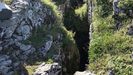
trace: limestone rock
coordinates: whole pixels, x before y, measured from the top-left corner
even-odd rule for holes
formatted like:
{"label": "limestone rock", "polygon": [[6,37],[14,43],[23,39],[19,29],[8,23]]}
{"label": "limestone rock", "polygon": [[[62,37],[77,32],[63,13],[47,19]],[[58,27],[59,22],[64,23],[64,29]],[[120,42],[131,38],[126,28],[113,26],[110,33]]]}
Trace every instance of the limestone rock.
{"label": "limestone rock", "polygon": [[94,74],[89,71],[82,71],[84,72],[77,71],[77,73],[76,71],[74,75],[96,75]]}
{"label": "limestone rock", "polygon": [[[44,45],[43,45],[41,50],[38,50],[30,44],[27,45],[22,43],[23,41],[28,39],[32,34],[33,29],[37,29],[39,26],[46,25],[53,23],[55,21],[54,18],[55,18],[51,11],[47,6],[43,5],[41,1],[40,3],[40,0],[13,0],[13,2],[9,6],[1,4],[0,3],[0,12],[4,10],[2,9],[6,7],[10,12],[10,14],[6,14],[9,16],[7,17],[3,15],[1,15],[5,17],[0,17],[0,20],[1,20],[5,20],[3,22],[0,21],[0,71],[0,75],[15,75],[14,72],[14,71],[17,72],[18,75],[28,75],[26,72],[25,67],[24,69],[23,64],[27,61],[25,60],[31,59],[29,58],[35,55],[33,54],[37,51],[38,51],[45,55],[46,52],[52,47],[53,41],[53,36],[49,36],[49,39],[45,41]],[[6,6],[4,7],[1,6],[1,5]],[[49,21],[49,23],[46,22]],[[6,13],[1,13],[4,14]],[[4,19],[9,19],[7,20]]]}
{"label": "limestone rock", "polygon": [[3,20],[7,20],[11,18],[12,16],[12,12],[11,8],[7,5],[3,3],[0,3],[0,20],[2,21]]}
{"label": "limestone rock", "polygon": [[58,63],[48,64],[42,63],[37,69],[35,73],[33,74],[36,75],[59,75],[59,74],[61,71],[61,67]]}
{"label": "limestone rock", "polygon": [[26,40],[31,34],[31,28],[27,25],[23,25],[25,26],[20,26],[17,30],[16,32],[21,36],[22,36],[23,40]]}
{"label": "limestone rock", "polygon": [[[15,43],[17,47],[21,50],[21,55],[24,55],[28,57],[28,55],[33,53],[36,49],[31,45],[25,45],[21,43],[17,42]],[[25,59],[26,59],[26,58],[25,57]]]}
{"label": "limestone rock", "polygon": [[9,59],[9,56],[5,55],[0,55],[0,74],[5,75],[13,75],[13,71],[10,69],[14,68],[10,65],[12,65],[12,60]]}

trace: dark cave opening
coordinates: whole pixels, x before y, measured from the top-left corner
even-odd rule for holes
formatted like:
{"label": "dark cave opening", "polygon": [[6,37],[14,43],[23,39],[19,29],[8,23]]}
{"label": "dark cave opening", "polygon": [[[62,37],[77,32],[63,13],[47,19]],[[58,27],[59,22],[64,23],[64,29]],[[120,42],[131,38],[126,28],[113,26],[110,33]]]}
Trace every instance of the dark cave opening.
{"label": "dark cave opening", "polygon": [[90,63],[89,62],[88,56],[89,58],[88,52],[89,48],[88,50],[89,46],[89,33],[88,32],[84,33],[86,32],[76,32],[75,37],[75,39],[77,46],[79,50],[80,57],[80,61],[79,70],[82,71],[86,70],[86,65]]}
{"label": "dark cave opening", "polygon": [[89,48],[89,44],[90,40],[89,37],[90,25],[88,21],[88,12],[84,14],[86,15],[82,18],[79,16],[75,14],[75,10],[76,8],[74,7],[81,7],[84,3],[83,1],[77,0],[70,0],[70,6],[67,6],[67,4],[64,10],[64,12],[63,19],[64,17],[63,21],[64,19],[64,24],[67,29],[68,30],[73,31],[75,34],[74,38],[78,49],[79,51],[79,59],[80,57],[79,64],[79,71],[83,71],[86,70],[87,66],[88,63],[89,65],[89,53],[88,55]]}

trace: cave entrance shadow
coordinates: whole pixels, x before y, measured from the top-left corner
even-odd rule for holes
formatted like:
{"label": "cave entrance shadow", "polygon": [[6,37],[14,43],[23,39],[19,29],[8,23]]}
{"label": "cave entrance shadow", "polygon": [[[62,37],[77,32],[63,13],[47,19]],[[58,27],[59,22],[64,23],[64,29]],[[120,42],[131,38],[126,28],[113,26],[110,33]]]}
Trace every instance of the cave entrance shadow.
{"label": "cave entrance shadow", "polygon": [[80,57],[80,61],[79,70],[82,71],[86,70],[87,64],[89,64],[89,60],[88,57],[89,57],[88,53],[89,49],[88,50],[89,44],[89,36],[88,38],[89,34],[87,33],[77,32],[75,35],[75,39],[77,46],[79,50]]}
{"label": "cave entrance shadow", "polygon": [[74,7],[78,7],[80,6],[75,6],[76,4],[75,5],[73,4],[74,5],[65,8],[64,15],[64,24],[67,29],[68,30],[73,31],[75,34],[74,38],[78,49],[79,50],[80,58],[79,71],[83,71],[86,70],[87,66],[88,63],[89,65],[89,58],[88,60],[89,54],[88,56],[89,46],[89,41],[90,43],[89,34],[90,28],[89,24],[90,25],[88,21],[88,16],[87,12],[83,18],[80,18],[82,17],[76,15],[75,13],[75,9],[77,9]]}

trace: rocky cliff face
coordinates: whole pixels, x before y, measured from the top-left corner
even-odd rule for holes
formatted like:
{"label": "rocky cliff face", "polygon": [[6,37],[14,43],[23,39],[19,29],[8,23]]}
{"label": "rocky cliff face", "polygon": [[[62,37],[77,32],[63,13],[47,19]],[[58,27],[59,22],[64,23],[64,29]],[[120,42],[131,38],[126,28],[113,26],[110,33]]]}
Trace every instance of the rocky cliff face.
{"label": "rocky cliff face", "polygon": [[[77,50],[78,49],[70,49],[69,51],[67,48],[65,49],[62,48],[63,44],[63,37],[68,37],[66,36],[67,34],[65,30],[64,29],[64,33],[58,30],[61,30],[61,28],[59,24],[60,29],[56,29],[56,31],[54,31],[54,28],[58,28],[58,26],[56,25],[54,26],[56,19],[56,17],[53,12],[49,5],[45,5],[39,0],[13,0],[9,6],[11,9],[13,13],[11,18],[7,20],[4,20],[0,22],[0,75],[28,75],[28,73],[25,68],[24,65],[30,62],[35,62],[37,58],[38,59],[46,58],[47,52],[51,50],[51,51],[56,52],[52,55],[54,60],[54,61],[59,62],[60,65],[64,65],[63,66],[62,72],[63,70],[65,72],[68,68],[67,69],[67,64],[70,64],[72,60],[73,64],[75,61],[74,61],[77,58],[78,52],[74,51],[75,50]],[[73,59],[70,58],[74,58],[72,57],[74,56],[76,57],[73,61]],[[70,55],[74,52],[75,52],[74,55]],[[71,53],[67,54],[67,51]],[[64,63],[60,62],[63,60]],[[54,56],[56,53],[58,55]],[[40,41],[38,44],[38,40]],[[75,71],[74,68],[73,71]],[[40,30],[38,29],[41,28]],[[38,46],[36,45],[39,44]]]}
{"label": "rocky cliff face", "polygon": [[[32,1],[30,0],[24,0],[26,1],[18,0],[13,0],[13,2],[9,5],[13,12],[12,16],[13,17],[8,20],[5,20],[1,22],[0,23],[0,58],[1,60],[0,71],[2,75],[14,75],[14,73],[18,73],[16,74],[21,75],[23,74],[26,75],[23,69],[25,68],[21,68],[26,61],[27,61],[29,56],[34,55],[32,54],[36,51],[38,51],[44,55],[45,51],[49,50],[50,46],[51,48],[52,40],[52,35],[50,40],[44,44],[45,46],[45,48],[40,50],[40,51],[36,49],[33,45],[29,44],[28,45],[21,42],[27,39],[32,36],[32,31],[40,26],[52,23],[54,22],[54,16],[55,15],[51,14],[52,11],[50,10],[39,1],[37,0]],[[48,20],[49,22],[49,23],[47,22]],[[47,19],[49,18],[50,20]],[[52,20],[53,22],[51,22]],[[4,72],[3,70],[4,68]]]}

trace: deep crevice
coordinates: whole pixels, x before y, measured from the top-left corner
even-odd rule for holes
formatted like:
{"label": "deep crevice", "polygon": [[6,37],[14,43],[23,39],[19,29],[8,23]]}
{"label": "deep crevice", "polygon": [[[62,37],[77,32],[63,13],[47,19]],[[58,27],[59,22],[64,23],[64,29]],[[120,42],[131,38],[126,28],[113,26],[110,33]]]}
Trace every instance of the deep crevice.
{"label": "deep crevice", "polygon": [[[71,1],[68,7],[67,5],[65,8],[64,15],[64,24],[67,29],[73,31],[75,33],[75,37],[74,38],[76,42],[79,52],[80,56],[80,60],[78,61],[80,61],[79,70],[82,71],[86,70],[86,64],[89,64],[89,58],[88,60],[89,54],[88,56],[89,47],[89,43],[90,41],[89,36],[89,32],[90,26],[88,25],[90,25],[88,21],[88,14],[87,12],[83,18],[80,18],[82,17],[76,15],[74,11],[76,8],[76,7],[80,7],[83,3],[84,2],[79,2],[79,4],[77,4],[78,0],[76,1]],[[76,3],[71,3],[71,2],[75,2]],[[74,5],[71,5],[72,4]]]}
{"label": "deep crevice", "polygon": [[78,70],[83,71],[86,69],[86,64],[89,64],[88,53],[89,48],[88,50],[89,44],[89,36],[88,32],[84,33],[86,32],[82,33],[84,32],[76,32],[75,36],[75,40],[78,48],[79,49],[80,59],[80,63],[79,67],[80,69]]}

